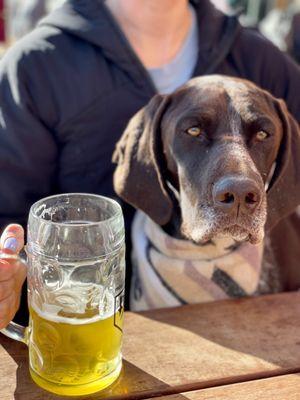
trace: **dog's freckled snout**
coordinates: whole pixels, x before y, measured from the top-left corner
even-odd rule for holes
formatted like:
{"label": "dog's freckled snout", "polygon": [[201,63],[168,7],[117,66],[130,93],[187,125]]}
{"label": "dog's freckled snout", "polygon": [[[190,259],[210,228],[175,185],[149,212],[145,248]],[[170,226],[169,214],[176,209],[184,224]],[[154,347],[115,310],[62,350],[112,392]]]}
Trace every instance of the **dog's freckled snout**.
{"label": "dog's freckled snout", "polygon": [[261,192],[257,183],[253,179],[240,177],[225,177],[218,181],[213,187],[213,200],[215,205],[224,212],[228,213],[235,212],[239,209],[247,213],[253,212],[257,208],[261,202]]}

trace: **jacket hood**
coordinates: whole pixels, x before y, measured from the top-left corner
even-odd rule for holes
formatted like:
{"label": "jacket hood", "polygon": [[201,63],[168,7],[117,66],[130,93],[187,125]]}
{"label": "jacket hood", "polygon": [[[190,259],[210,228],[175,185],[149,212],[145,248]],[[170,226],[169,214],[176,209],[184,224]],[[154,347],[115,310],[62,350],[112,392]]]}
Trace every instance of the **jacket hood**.
{"label": "jacket hood", "polygon": [[[116,60],[119,65],[132,70],[132,63],[137,64],[137,58],[121,30],[105,4],[105,0],[67,0],[63,5],[41,21],[39,26],[52,26],[101,48],[103,55],[112,61]],[[201,69],[196,73],[211,73],[221,61],[225,58],[231,47],[240,28],[240,26],[235,16],[226,16],[219,11],[207,0],[192,0],[191,2],[195,9],[198,20],[199,42],[199,58],[198,63]]]}

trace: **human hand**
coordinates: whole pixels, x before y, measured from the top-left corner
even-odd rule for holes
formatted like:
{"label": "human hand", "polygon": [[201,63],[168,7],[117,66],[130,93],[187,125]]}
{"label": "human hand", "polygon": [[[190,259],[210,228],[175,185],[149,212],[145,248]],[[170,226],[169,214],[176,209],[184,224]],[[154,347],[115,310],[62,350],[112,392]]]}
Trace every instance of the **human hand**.
{"label": "human hand", "polygon": [[16,257],[22,249],[24,245],[24,232],[22,226],[15,224],[11,224],[5,228],[1,236],[0,243],[0,251],[1,255],[7,258],[0,258],[0,329],[5,328],[15,315],[19,307],[22,286],[26,277],[26,265],[17,258]]}

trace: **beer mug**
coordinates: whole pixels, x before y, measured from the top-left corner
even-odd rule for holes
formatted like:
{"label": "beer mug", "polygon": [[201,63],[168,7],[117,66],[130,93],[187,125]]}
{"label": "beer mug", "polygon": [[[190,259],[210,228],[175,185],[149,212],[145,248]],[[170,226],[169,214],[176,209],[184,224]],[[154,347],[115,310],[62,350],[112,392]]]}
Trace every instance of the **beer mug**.
{"label": "beer mug", "polygon": [[124,308],[125,255],[123,214],[120,205],[113,200],[101,196],[86,194],[64,194],[43,199],[32,205],[29,216],[27,244],[26,248],[28,269],[28,302],[30,314],[30,321],[27,329],[11,322],[2,332],[12,338],[25,342],[29,348],[30,373],[34,381],[43,388],[54,393],[64,395],[80,395],[93,393],[105,388],[115,381],[120,373],[122,360],[121,355],[122,327]]}

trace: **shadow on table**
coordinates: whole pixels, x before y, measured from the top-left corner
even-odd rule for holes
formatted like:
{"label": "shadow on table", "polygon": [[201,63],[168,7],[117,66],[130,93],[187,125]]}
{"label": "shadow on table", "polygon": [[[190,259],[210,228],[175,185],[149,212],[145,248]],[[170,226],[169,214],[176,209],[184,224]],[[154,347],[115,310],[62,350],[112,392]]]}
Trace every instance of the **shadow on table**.
{"label": "shadow on table", "polygon": [[28,357],[28,349],[26,345],[8,338],[0,334],[0,343],[17,365],[16,376],[16,385],[14,395],[15,400],[55,400],[59,397],[54,396],[39,388],[35,385],[31,379],[29,372]]}
{"label": "shadow on table", "polygon": [[276,365],[281,368],[300,367],[300,341],[299,337],[300,325],[300,294],[292,293],[285,293],[275,296],[260,296],[262,297],[219,301],[198,305],[191,305],[185,306],[180,309],[167,309],[156,311],[150,311],[142,313],[144,317],[186,330],[222,346],[245,354],[252,355],[260,359]]}
{"label": "shadow on table", "polygon": [[[142,370],[126,360],[123,360],[123,368],[120,376],[117,382],[111,386],[108,390],[104,391],[100,394],[96,394],[85,399],[86,400],[91,399],[101,399],[103,398],[111,400],[123,399],[130,400],[148,399],[153,397],[164,396],[174,393],[174,388],[163,382],[163,381],[156,378],[152,375]],[[181,394],[176,394],[176,399],[185,400],[185,396]]]}
{"label": "shadow on table", "polygon": [[[123,359],[123,368],[119,379],[109,388],[100,393],[96,393],[88,396],[72,397],[73,399],[89,400],[94,400],[103,398],[112,400],[116,399],[136,400],[154,397],[163,394],[172,394],[172,388],[168,385],[127,361]],[[14,400],[49,400],[66,399],[71,397],[57,396],[47,392],[37,386],[32,380],[29,373],[28,356],[28,349],[24,344],[14,341],[4,336],[0,335],[0,343],[10,356],[13,358],[17,365],[16,376],[16,386],[14,396]],[[185,395],[177,394],[176,399],[186,399]],[[152,389],[156,388],[155,393]],[[0,400],[2,398],[0,393]]]}

